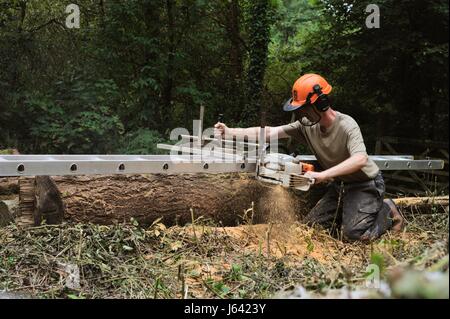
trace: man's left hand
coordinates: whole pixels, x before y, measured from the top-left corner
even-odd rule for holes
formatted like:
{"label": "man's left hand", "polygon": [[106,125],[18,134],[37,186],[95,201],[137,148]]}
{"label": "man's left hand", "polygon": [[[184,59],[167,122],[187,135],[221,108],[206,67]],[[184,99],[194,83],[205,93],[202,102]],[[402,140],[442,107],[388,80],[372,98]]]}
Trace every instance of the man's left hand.
{"label": "man's left hand", "polygon": [[304,174],[305,177],[313,178],[315,180],[315,184],[317,184],[329,181],[331,179],[327,176],[326,172],[319,172],[309,171]]}

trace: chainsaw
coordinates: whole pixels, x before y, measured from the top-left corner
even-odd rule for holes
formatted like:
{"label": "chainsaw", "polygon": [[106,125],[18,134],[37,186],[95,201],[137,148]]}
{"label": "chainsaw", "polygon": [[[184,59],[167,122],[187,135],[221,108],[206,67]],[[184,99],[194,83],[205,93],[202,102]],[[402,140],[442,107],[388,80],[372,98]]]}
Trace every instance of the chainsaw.
{"label": "chainsaw", "polygon": [[256,175],[259,180],[265,182],[284,186],[285,187],[289,187],[303,191],[308,191],[311,185],[315,183],[314,178],[307,177],[304,174],[309,171],[314,171],[314,165],[308,163],[302,162],[300,156],[294,157],[286,154],[278,153],[269,153],[258,161]]}

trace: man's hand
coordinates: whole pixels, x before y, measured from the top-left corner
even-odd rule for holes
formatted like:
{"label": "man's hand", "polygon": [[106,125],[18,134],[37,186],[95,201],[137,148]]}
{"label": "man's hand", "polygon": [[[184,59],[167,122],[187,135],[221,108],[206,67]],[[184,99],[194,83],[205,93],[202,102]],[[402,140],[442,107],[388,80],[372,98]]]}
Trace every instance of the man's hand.
{"label": "man's hand", "polygon": [[320,172],[309,171],[304,174],[305,177],[313,178],[315,180],[315,184],[317,184],[329,181],[332,178],[329,178],[325,171],[321,172]]}
{"label": "man's hand", "polygon": [[229,128],[223,123],[219,122],[214,126],[214,136],[216,137],[220,137],[225,135],[225,131]]}
{"label": "man's hand", "polygon": [[311,172],[314,174],[321,174],[317,177],[313,176],[310,177],[316,178],[316,183],[318,183],[333,179],[337,177],[351,174],[363,168],[366,164],[369,156],[365,153],[356,153],[349,158],[339,164],[319,173]]}

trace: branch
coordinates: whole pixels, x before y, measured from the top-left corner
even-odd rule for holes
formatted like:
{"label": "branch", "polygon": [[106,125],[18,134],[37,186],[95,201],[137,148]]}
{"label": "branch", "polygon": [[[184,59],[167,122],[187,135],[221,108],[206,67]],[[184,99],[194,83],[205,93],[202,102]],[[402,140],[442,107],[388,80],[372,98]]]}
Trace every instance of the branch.
{"label": "branch", "polygon": [[34,28],[34,29],[27,30],[27,32],[32,33],[36,32],[43,28],[44,28],[49,25],[54,23],[64,27],[64,24],[63,24],[58,20],[64,17],[64,15],[61,15],[61,16],[54,18],[51,19],[47,22],[39,26]]}

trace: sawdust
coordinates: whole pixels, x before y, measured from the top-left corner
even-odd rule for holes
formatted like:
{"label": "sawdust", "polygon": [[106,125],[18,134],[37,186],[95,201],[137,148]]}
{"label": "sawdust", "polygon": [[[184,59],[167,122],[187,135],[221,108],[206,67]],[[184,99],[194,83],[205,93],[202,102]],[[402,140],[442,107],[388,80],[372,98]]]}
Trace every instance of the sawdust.
{"label": "sawdust", "polygon": [[294,232],[295,227],[293,227],[298,220],[299,212],[304,208],[299,206],[298,201],[294,192],[285,188],[280,185],[275,186],[271,186],[262,200],[264,204],[260,203],[260,208],[261,206],[263,211],[261,214],[263,218],[262,223],[270,225],[270,234],[273,239],[288,242],[294,237],[298,235]]}
{"label": "sawdust", "polygon": [[197,236],[200,238],[206,234],[216,232],[223,233],[231,238],[236,245],[238,249],[244,253],[255,254],[268,258],[281,258],[285,259],[287,264],[297,264],[306,258],[313,258],[323,264],[333,264],[338,260],[345,263],[350,263],[359,251],[357,245],[349,246],[321,232],[295,221],[292,225],[280,224],[267,224],[245,225],[230,227],[218,227],[192,226],[184,228],[189,236]]}
{"label": "sawdust", "polygon": [[294,197],[295,195],[291,193],[285,188],[279,185],[271,188],[267,193],[266,197],[263,199],[264,203],[264,212],[265,210],[264,218],[265,218],[264,222],[278,224],[291,225],[297,220],[296,213],[296,202]]}

